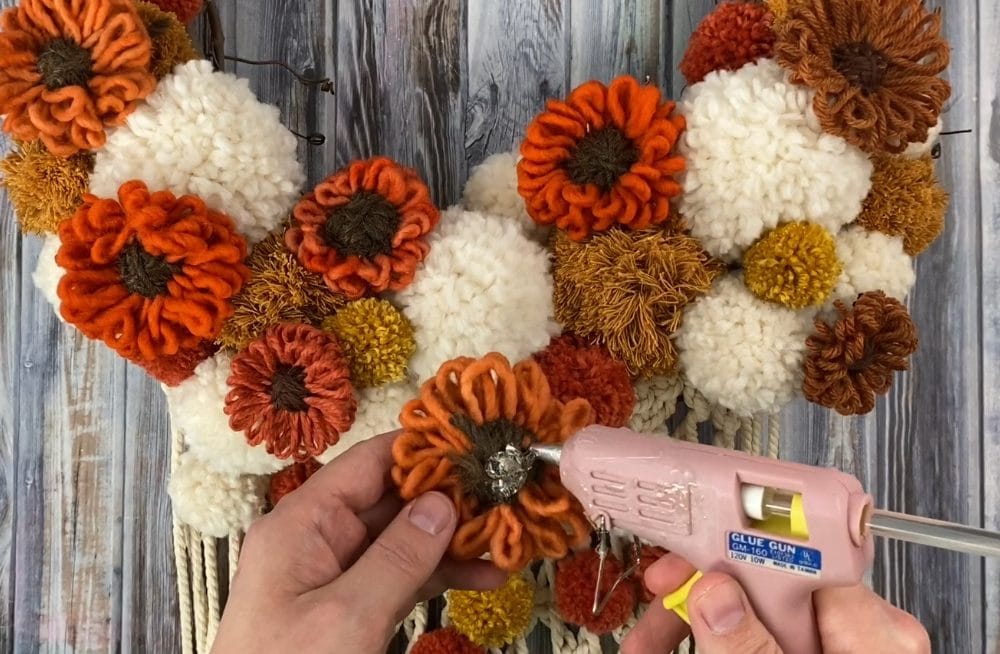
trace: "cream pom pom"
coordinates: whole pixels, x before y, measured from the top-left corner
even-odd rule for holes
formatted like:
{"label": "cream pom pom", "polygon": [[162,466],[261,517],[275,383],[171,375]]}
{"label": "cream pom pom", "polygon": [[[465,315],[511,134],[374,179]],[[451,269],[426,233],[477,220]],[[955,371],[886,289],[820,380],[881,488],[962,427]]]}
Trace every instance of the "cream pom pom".
{"label": "cream pom pom", "polygon": [[61,239],[56,235],[49,235],[45,238],[36,263],[36,268],[32,276],[34,285],[53,308],[57,317],[60,321],[65,322],[60,311],[61,301],[58,295],[58,285],[65,271],[56,263],[55,258],[61,245]]}
{"label": "cream pom pom", "polygon": [[761,60],[734,71],[716,71],[686,90],[679,108],[688,123],[680,144],[687,166],[680,209],[692,228],[692,235],[701,240],[711,254],[733,260],[766,231],[785,221],[808,221],[817,223],[834,233],[857,217],[871,184],[872,164],[862,151],[838,137],[821,132],[811,109],[814,91],[792,83],[786,72],[773,60]]}
{"label": "cream pom pom", "polygon": [[252,522],[262,513],[267,485],[267,477],[248,475],[231,476],[219,472],[187,452],[180,456],[170,478],[168,489],[172,502],[174,516],[180,522],[188,525],[204,535],[219,538],[247,530]]}
{"label": "cream pom pom", "polygon": [[682,394],[684,386],[683,380],[678,374],[669,376],[655,376],[636,380],[635,385],[636,403],[628,427],[634,431],[646,433],[667,433],[666,423],[675,412],[678,398]]}
{"label": "cream pom pom", "polygon": [[432,377],[443,362],[458,356],[479,357],[496,350],[512,361],[518,361],[545,347],[560,328],[553,318],[552,289],[548,253],[542,246],[529,240],[517,223],[503,218],[452,208],[445,212],[437,229],[429,236],[430,253],[412,284],[397,295],[399,305],[414,327],[417,349],[410,361],[410,369],[420,382]]}
{"label": "cream pom pom", "polygon": [[750,293],[738,276],[732,275],[718,281],[709,294],[699,299],[687,309],[676,342],[680,350],[680,363],[689,382],[711,402],[741,415],[777,411],[800,391],[806,342],[812,328],[811,313],[799,312],[758,299]]}
{"label": "cream pom pom", "polygon": [[934,146],[938,143],[943,127],[943,120],[939,117],[937,123],[929,129],[927,138],[922,142],[910,143],[902,155],[909,158],[921,158],[932,154]]}
{"label": "cream pom pom", "polygon": [[337,444],[329,448],[315,459],[325,464],[342,454],[354,445],[374,437],[400,428],[399,415],[405,403],[418,396],[419,390],[415,384],[406,381],[363,389],[358,392],[358,405],[355,419],[349,431],[341,435]]}
{"label": "cream pom pom", "polygon": [[882,291],[891,297],[903,301],[915,283],[915,272],[912,258],[905,253],[902,238],[864,229],[853,225],[836,236],[837,255],[842,265],[842,272],[833,293],[825,306],[825,310],[831,310],[838,299],[851,306],[859,294],[870,291]]}
{"label": "cream pom pom", "polygon": [[225,397],[229,390],[227,382],[231,368],[231,356],[221,352],[199,364],[191,377],[175,387],[165,387],[172,427],[180,431],[191,455],[201,460],[221,473],[233,475],[246,474],[266,474],[280,470],[289,463],[269,454],[264,446],[250,446],[243,433],[232,430],[229,425],[229,418],[224,412]]}
{"label": "cream pom pom", "polygon": [[297,200],[305,175],[296,157],[297,139],[281,124],[278,108],[260,103],[249,88],[248,81],[229,74],[214,72],[210,63],[202,60],[179,65],[129,117],[127,123],[109,134],[105,147],[97,152],[90,191],[100,197],[115,198],[120,185],[135,178],[143,181],[153,190],[168,189],[176,194],[197,194],[210,207],[231,216],[244,236],[252,243],[263,239],[268,232],[279,225]]}
{"label": "cream pom pom", "polygon": [[518,185],[516,166],[521,156],[515,152],[493,154],[472,170],[464,189],[463,204],[466,209],[517,220],[524,228],[528,236],[536,242],[545,243],[551,230],[550,226],[539,225],[532,220],[526,210],[525,202],[517,190]]}

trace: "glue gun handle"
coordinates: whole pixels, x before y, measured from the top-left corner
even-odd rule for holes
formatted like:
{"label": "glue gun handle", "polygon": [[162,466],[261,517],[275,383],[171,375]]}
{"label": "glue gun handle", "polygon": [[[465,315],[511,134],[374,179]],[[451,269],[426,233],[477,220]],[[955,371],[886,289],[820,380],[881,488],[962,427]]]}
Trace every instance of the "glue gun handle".
{"label": "glue gun handle", "polygon": [[769,584],[762,584],[751,587],[744,584],[745,590],[758,617],[773,636],[785,654],[822,654],[822,650],[811,592],[802,585],[794,583],[774,585],[775,580],[771,579]]}

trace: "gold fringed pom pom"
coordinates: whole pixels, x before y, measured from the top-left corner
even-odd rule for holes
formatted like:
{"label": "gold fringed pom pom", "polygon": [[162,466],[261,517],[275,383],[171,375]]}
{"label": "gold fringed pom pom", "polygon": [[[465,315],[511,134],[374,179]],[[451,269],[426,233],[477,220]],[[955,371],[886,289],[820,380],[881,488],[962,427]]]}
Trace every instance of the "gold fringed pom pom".
{"label": "gold fringed pom pom", "polygon": [[448,614],[453,626],[477,645],[492,648],[502,648],[524,634],[530,625],[534,607],[534,586],[519,574],[513,574],[501,588],[489,591],[468,591],[452,590],[447,593]]}
{"label": "gold fringed pom pom", "polygon": [[164,11],[152,3],[139,0],[136,4],[137,11],[152,41],[153,52],[150,64],[150,71],[159,80],[171,73],[176,65],[200,58],[198,53],[185,27],[173,13]]}
{"label": "gold fringed pom pom", "polygon": [[822,226],[806,222],[796,222],[782,225],[769,232],[748,249],[744,256],[744,281],[750,291],[760,298],[795,309],[819,305],[826,301],[836,284],[842,269],[836,254],[836,247],[834,237]]}
{"label": "gold fringed pom pom", "polygon": [[352,382],[356,388],[368,388],[401,381],[406,378],[408,363],[416,348],[412,326],[405,316],[389,302],[383,299],[369,298],[349,303],[335,314],[322,321],[322,329],[335,335],[343,348],[350,366]]}
{"label": "gold fringed pom pom", "polygon": [[346,298],[329,290],[320,276],[306,271],[284,244],[283,235],[280,231],[270,235],[255,246],[246,263],[252,272],[251,279],[233,300],[234,315],[226,321],[217,342],[225,347],[241,350],[271,327],[284,322],[303,323],[318,326],[324,318],[334,313],[346,303]]}
{"label": "gold fringed pom pom", "polygon": [[669,373],[676,367],[678,353],[671,339],[681,324],[683,307],[710,289],[713,280],[725,270],[725,266],[706,252],[697,239],[685,234],[654,229],[639,231],[612,230],[583,242],[572,242],[563,232],[554,236],[554,305],[556,318],[566,330],[585,338],[599,341],[606,346],[613,356],[627,365],[631,374],[641,376]]}
{"label": "gold fringed pom pom", "polygon": [[872,159],[875,165],[871,189],[864,203],[862,211],[856,222],[867,229],[903,238],[905,252],[914,257],[928,247],[942,233],[949,196],[939,184],[934,173],[933,160],[929,157],[914,159],[898,156],[877,156]]}
{"label": "gold fringed pom pom", "polygon": [[4,186],[8,189],[10,198],[23,232],[36,234],[55,233],[60,223],[65,219],[71,217],[82,204],[94,163],[94,157],[92,153],[83,152],[64,158],[51,154],[39,140],[18,145],[0,164]]}

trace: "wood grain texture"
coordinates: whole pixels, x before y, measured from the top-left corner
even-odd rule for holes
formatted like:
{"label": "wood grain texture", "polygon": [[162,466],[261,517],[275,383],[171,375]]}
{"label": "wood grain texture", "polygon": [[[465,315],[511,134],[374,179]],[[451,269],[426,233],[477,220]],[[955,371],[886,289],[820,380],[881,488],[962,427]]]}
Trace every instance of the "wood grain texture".
{"label": "wood grain texture", "polygon": [[621,75],[631,75],[642,81],[648,80],[655,84],[660,83],[662,61],[660,57],[664,1],[660,0],[637,0],[633,2],[572,2],[570,45],[571,50],[570,88],[592,79],[598,79],[606,83]]}

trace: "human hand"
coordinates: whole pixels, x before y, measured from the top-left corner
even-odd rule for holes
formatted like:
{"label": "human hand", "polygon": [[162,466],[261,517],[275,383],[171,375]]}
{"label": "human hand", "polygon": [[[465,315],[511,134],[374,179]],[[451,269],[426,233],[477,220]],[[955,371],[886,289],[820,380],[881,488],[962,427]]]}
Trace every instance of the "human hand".
{"label": "human hand", "polygon": [[458,522],[452,502],[440,493],[427,493],[405,507],[394,493],[389,475],[392,465],[391,447],[396,434],[387,434],[361,443],[315,473],[304,485],[281,500],[272,512],[256,521],[246,536],[232,588],[212,651],[216,654],[291,652],[309,654],[333,652],[384,653],[397,627],[417,602],[452,588],[485,590],[500,586],[507,575],[486,561],[456,562],[443,557]]}
{"label": "human hand", "polygon": [[[731,577],[717,573],[708,573],[694,585],[687,600],[691,624],[690,628],[673,612],[662,608],[662,596],[681,586],[694,572],[694,568],[678,556],[669,554],[649,567],[644,576],[645,584],[658,598],[622,643],[621,654],[661,654],[672,651],[693,631],[699,654],[780,654],[781,650],[772,636],[757,618],[743,590]],[[928,633],[914,617],[893,606],[862,585],[852,587],[823,589],[814,593],[813,599],[821,643],[825,654],[843,654],[861,652],[869,654],[927,654],[931,652]]]}

